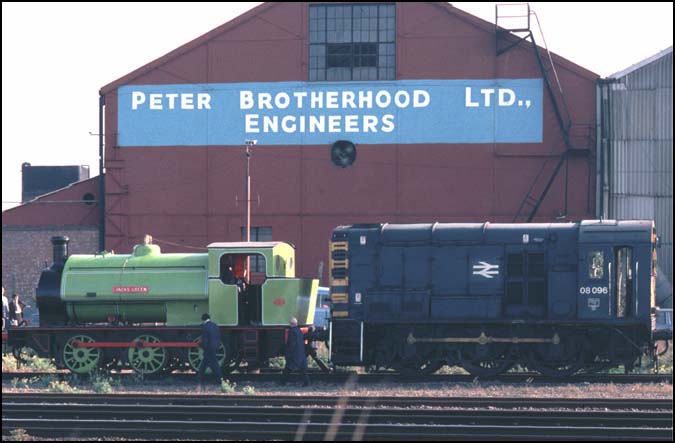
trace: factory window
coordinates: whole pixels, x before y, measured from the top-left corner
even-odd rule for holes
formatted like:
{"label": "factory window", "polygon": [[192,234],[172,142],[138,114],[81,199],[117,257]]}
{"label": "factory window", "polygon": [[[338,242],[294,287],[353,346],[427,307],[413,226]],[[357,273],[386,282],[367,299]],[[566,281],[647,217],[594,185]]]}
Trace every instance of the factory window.
{"label": "factory window", "polygon": [[[250,238],[252,242],[263,242],[272,241],[272,227],[251,227],[251,234]],[[264,256],[251,256],[250,260],[251,270],[252,273],[258,272],[261,273],[266,273]],[[246,241],[246,227],[241,227],[241,235],[242,241]]]}
{"label": "factory window", "polygon": [[355,4],[353,5],[313,5],[309,7],[309,23],[310,39],[309,58],[309,81],[386,80],[395,80],[395,4]]}

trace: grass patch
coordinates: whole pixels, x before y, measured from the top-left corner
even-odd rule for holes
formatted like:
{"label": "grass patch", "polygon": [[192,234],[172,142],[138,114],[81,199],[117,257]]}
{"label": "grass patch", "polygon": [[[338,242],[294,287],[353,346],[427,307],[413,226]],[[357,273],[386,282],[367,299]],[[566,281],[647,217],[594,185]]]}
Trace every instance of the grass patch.
{"label": "grass patch", "polygon": [[109,394],[113,392],[112,385],[112,379],[104,374],[97,374],[92,377],[92,382],[93,390],[98,393],[105,394]]}
{"label": "grass patch", "polygon": [[223,380],[221,383],[221,391],[224,393],[234,393],[236,389],[236,383],[232,383],[228,380]]}
{"label": "grass patch", "polygon": [[[31,441],[32,437],[27,433],[27,431],[21,428],[18,428],[11,431],[9,437],[6,439],[9,441]],[[3,436],[3,441],[6,437]]]}
{"label": "grass patch", "polygon": [[68,381],[51,381],[47,388],[48,392],[59,393],[75,393],[77,390],[77,388],[71,386]]}

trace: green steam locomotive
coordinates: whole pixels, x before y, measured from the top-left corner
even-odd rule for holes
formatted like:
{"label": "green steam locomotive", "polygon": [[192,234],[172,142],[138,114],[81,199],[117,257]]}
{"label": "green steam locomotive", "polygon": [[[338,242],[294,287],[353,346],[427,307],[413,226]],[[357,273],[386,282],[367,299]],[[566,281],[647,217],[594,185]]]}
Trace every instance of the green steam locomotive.
{"label": "green steam locomotive", "polygon": [[42,273],[36,294],[41,326],[16,328],[10,331],[8,342],[17,354],[22,347],[33,348],[40,356],[54,358],[58,367],[82,374],[102,368],[130,368],[143,375],[161,374],[180,368],[199,368],[204,352],[199,346],[201,315],[207,312],[220,327],[222,343],[218,356],[225,372],[235,369],[244,361],[251,369],[263,365],[271,358],[283,354],[285,328],[292,316],[302,325],[312,325],[319,280],[295,278],[295,252],[293,246],[285,242],[211,243],[207,253],[164,253],[146,236],[145,244],[136,245],[131,254],[68,255],[68,237],[53,237],[54,263]]}

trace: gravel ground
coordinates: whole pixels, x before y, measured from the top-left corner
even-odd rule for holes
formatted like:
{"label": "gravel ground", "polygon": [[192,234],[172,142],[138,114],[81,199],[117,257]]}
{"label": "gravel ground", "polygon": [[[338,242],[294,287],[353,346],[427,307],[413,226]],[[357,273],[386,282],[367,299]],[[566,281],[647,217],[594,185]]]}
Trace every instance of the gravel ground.
{"label": "gravel ground", "polygon": [[[234,395],[244,394],[247,386],[252,387],[254,391],[248,395],[293,395],[334,396],[338,395],[361,396],[424,396],[447,397],[496,397],[569,398],[616,398],[673,399],[673,385],[666,383],[640,384],[602,384],[590,383],[568,384],[511,384],[496,382],[458,383],[435,383],[375,384],[347,387],[333,383],[318,382],[307,388],[292,384],[282,387],[270,382],[243,382],[234,386]],[[130,385],[112,386],[112,393],[147,394],[196,394],[196,383],[184,382],[176,382],[171,384],[155,381]],[[48,392],[43,386],[38,388],[24,387],[13,387],[10,382],[3,382],[2,392]],[[94,393],[92,384],[87,382],[72,385],[77,393]],[[204,387],[200,394],[209,395],[222,394],[220,387],[214,383]]]}

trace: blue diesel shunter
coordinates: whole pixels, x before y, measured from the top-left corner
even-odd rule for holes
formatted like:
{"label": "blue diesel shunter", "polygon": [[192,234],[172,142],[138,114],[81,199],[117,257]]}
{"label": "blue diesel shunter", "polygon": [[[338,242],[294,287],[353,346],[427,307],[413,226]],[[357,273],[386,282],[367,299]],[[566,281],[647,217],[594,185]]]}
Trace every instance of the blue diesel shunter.
{"label": "blue diesel shunter", "polygon": [[331,361],[338,365],[360,365],[372,368],[392,368],[405,372],[431,373],[446,364],[461,366],[474,375],[497,375],[517,364],[550,376],[567,376],[582,370],[595,370],[622,365],[629,372],[645,354],[655,360],[654,324],[655,320],[656,235],[653,221],[588,220],[577,223],[519,224],[466,223],[458,224],[375,224],[339,226],[333,231],[330,249],[330,265],[332,312],[330,335]]}

